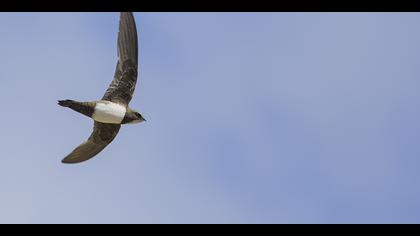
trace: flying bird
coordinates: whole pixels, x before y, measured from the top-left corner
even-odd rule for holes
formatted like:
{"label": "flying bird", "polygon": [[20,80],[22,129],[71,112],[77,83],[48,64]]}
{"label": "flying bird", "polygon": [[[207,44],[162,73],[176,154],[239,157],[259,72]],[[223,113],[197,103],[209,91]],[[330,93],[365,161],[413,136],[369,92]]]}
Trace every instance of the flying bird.
{"label": "flying bird", "polygon": [[58,105],[69,108],[93,119],[94,123],[93,131],[88,140],[81,144],[62,160],[62,163],[79,163],[90,159],[103,150],[106,146],[112,142],[118,133],[122,124],[130,124],[146,121],[140,113],[129,107],[136,85],[138,72],[138,43],[136,26],[134,17],[131,12],[122,12],[120,14],[118,40],[117,39],[118,49],[118,59],[114,76],[112,81],[101,100],[88,102],[82,102],[71,100],[59,100]]}

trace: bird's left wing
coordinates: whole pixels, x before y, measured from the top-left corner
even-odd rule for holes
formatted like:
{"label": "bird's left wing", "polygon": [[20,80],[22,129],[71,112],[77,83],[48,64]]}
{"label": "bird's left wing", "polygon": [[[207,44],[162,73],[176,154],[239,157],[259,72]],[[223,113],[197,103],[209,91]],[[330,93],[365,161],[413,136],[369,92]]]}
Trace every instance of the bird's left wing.
{"label": "bird's left wing", "polygon": [[80,145],[75,149],[67,156],[62,160],[62,163],[79,163],[87,160],[93,157],[103,150],[109,143],[111,143],[118,133],[120,129],[121,125],[113,124],[108,124],[97,122],[95,120],[93,131],[89,139]]}

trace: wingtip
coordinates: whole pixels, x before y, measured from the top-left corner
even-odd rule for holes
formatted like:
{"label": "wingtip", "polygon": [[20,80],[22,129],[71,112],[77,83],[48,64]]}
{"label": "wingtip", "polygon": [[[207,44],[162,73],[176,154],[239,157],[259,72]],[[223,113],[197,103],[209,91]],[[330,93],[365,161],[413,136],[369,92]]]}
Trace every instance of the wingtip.
{"label": "wingtip", "polygon": [[71,158],[67,158],[67,157],[61,160],[62,165],[63,164],[76,164],[86,161],[84,160],[80,160]]}
{"label": "wingtip", "polygon": [[74,164],[77,162],[74,162],[70,161],[65,158],[62,160],[61,159],[61,163],[64,164]]}

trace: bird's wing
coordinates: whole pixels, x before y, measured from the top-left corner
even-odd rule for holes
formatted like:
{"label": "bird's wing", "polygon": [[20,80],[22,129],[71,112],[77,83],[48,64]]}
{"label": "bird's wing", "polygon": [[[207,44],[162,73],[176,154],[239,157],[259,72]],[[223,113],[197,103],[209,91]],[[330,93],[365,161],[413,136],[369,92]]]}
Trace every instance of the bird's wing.
{"label": "bird's wing", "polygon": [[85,161],[95,156],[101,151],[110,143],[111,143],[118,133],[120,129],[121,125],[113,124],[108,124],[97,122],[95,120],[93,131],[91,135],[88,140],[80,145],[75,149],[67,156],[62,160],[62,163],[77,163]]}
{"label": "bird's wing", "polygon": [[132,98],[136,86],[138,70],[138,43],[136,26],[133,14],[130,12],[122,12],[120,15],[118,39],[118,60],[113,80],[104,95],[102,100],[112,101],[121,104],[128,105]]}

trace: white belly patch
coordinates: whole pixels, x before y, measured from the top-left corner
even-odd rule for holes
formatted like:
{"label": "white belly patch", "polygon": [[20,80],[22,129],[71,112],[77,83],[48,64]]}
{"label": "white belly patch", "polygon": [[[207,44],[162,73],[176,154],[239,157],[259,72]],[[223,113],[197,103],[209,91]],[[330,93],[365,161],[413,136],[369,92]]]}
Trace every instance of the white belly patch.
{"label": "white belly patch", "polygon": [[116,103],[110,102],[100,102],[96,104],[94,114],[93,112],[92,118],[96,121],[103,123],[120,124],[124,118],[125,116],[126,110],[125,106]]}

